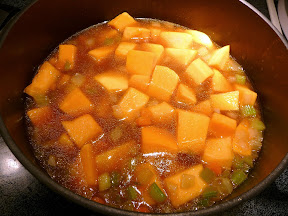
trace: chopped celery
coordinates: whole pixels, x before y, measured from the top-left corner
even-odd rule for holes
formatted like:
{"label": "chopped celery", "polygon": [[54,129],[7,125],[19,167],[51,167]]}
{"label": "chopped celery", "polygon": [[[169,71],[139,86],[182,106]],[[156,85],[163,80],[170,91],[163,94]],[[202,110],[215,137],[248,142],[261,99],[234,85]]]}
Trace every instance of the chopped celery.
{"label": "chopped celery", "polygon": [[235,156],[233,162],[233,167],[237,169],[240,169],[248,171],[252,166],[253,168],[253,161],[252,157],[247,156],[245,157]]}
{"label": "chopped celery", "polygon": [[107,46],[114,44],[115,40],[114,38],[106,38],[104,41],[104,45]]}
{"label": "chopped celery", "polygon": [[234,185],[238,185],[242,183],[245,179],[246,181],[247,176],[244,172],[243,170],[235,170],[231,175],[231,180]]}
{"label": "chopped celery", "polygon": [[200,177],[205,181],[208,183],[211,183],[215,177],[215,175],[213,171],[208,168],[204,168],[200,174]]}
{"label": "chopped celery", "polygon": [[204,199],[200,199],[198,203],[199,205],[203,207],[207,207],[208,206],[210,202],[210,198],[202,198]]}
{"label": "chopped celery", "polygon": [[81,74],[77,73],[71,78],[71,81],[74,85],[79,87],[83,84],[85,80],[85,76]]}
{"label": "chopped celery", "polygon": [[236,80],[236,84],[237,83],[241,85],[244,85],[246,82],[246,77],[243,75],[236,74],[235,76]]}
{"label": "chopped celery", "polygon": [[257,112],[256,114],[256,108],[255,110],[254,106],[248,105],[246,105],[241,108],[241,113],[243,117],[251,117],[256,116]]}
{"label": "chopped celery", "polygon": [[203,191],[202,196],[204,198],[210,198],[218,196],[216,195],[218,194],[216,189],[210,186],[211,187],[208,187]]}
{"label": "chopped celery", "polygon": [[119,126],[118,126],[113,129],[112,130],[110,134],[110,137],[113,142],[116,142],[122,137],[123,133],[122,128]]}
{"label": "chopped celery", "polygon": [[257,119],[253,119],[251,123],[251,127],[259,131],[261,131],[265,130],[265,126],[263,122],[261,120]]}
{"label": "chopped celery", "polygon": [[228,195],[228,194],[232,193],[233,189],[233,186],[231,182],[228,178],[224,178],[223,177],[219,178],[219,183],[217,187],[219,193],[224,195]]}
{"label": "chopped celery", "polygon": [[104,191],[110,188],[111,186],[111,181],[109,173],[106,172],[106,173],[101,174],[98,179],[99,189],[99,191]]}
{"label": "chopped celery", "polygon": [[135,200],[137,197],[138,196],[138,192],[136,190],[133,186],[129,186],[127,189],[128,195],[130,200]]}
{"label": "chopped celery", "polygon": [[119,172],[115,171],[114,170],[111,174],[111,185],[114,186],[118,186],[120,183],[121,176]]}
{"label": "chopped celery", "polygon": [[68,61],[66,61],[64,67],[65,70],[70,70],[71,68],[71,63]]}
{"label": "chopped celery", "polygon": [[165,201],[167,197],[166,196],[158,186],[155,182],[148,188],[148,190],[149,194],[153,200],[154,200],[159,203],[161,203]]}
{"label": "chopped celery", "polygon": [[38,95],[33,97],[35,102],[36,102],[37,106],[41,107],[46,106],[50,103],[50,101],[48,97],[44,95]]}

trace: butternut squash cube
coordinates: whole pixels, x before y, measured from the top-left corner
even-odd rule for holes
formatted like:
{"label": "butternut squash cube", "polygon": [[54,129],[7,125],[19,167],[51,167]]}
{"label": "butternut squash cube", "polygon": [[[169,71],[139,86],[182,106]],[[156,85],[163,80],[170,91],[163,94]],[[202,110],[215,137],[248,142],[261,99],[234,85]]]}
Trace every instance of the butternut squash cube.
{"label": "butternut squash cube", "polygon": [[122,39],[125,40],[134,40],[149,39],[150,37],[150,30],[146,28],[138,27],[126,27],[124,30]]}
{"label": "butternut squash cube", "polygon": [[59,137],[58,142],[62,147],[71,148],[73,148],[75,146],[73,142],[71,140],[67,133],[64,133]]}
{"label": "butternut squash cube", "polygon": [[52,110],[49,106],[45,106],[45,107],[36,108],[32,109],[27,112],[27,115],[34,126],[38,126],[43,125],[49,121],[50,121],[53,115],[53,111]]}
{"label": "butternut squash cube", "polygon": [[161,32],[159,38],[161,42],[165,47],[174,48],[186,49],[191,47],[193,40],[192,36],[190,34],[179,32]]}
{"label": "butternut squash cube", "polygon": [[122,144],[119,146],[115,147],[112,149],[107,151],[100,154],[95,157],[96,164],[99,174],[107,172],[110,172],[114,170],[118,170],[124,168],[125,165],[128,160],[135,156],[137,152],[137,148],[135,143],[133,142],[129,142]]}
{"label": "butternut squash cube", "polygon": [[225,67],[225,65],[229,59],[230,45],[228,45],[223,47],[219,49],[218,49],[215,51],[214,52],[209,60],[209,66],[212,66],[220,70],[223,70]]}
{"label": "butternut squash cube", "polygon": [[38,72],[33,79],[31,84],[25,88],[24,92],[33,97],[37,96],[38,95],[44,95],[46,94],[48,90],[52,89],[56,84],[57,80],[60,75],[60,72],[52,65],[49,62],[45,61],[40,67]]}
{"label": "butternut squash cube", "polygon": [[217,94],[213,94],[210,96],[212,107],[217,109],[224,110],[239,110],[239,91],[234,91],[230,92]]}
{"label": "butternut squash cube", "polygon": [[[202,191],[206,188],[206,184],[204,180],[200,177],[200,173],[202,172],[203,168],[202,164],[200,164],[192,167],[183,171],[177,173],[164,179],[164,182],[166,186],[168,194],[172,204],[174,207],[178,207],[201,195]],[[181,187],[181,184],[183,175],[190,175],[195,177],[194,179],[194,183],[191,187],[185,188]]]}
{"label": "butternut squash cube", "polygon": [[59,107],[62,111],[70,115],[80,115],[88,112],[92,110],[93,109],[93,105],[90,101],[83,93],[79,88],[76,88],[70,92],[64,99],[60,104]]}
{"label": "butternut squash cube", "polygon": [[108,23],[109,26],[113,27],[118,30],[122,32],[125,28],[125,27],[135,25],[137,22],[134,18],[130,16],[127,12],[123,12],[123,13],[119,15],[110,21]]}
{"label": "butternut squash cube", "polygon": [[127,71],[131,74],[135,74],[142,75],[151,76],[152,72],[154,69],[156,65],[157,57],[155,53],[148,52],[144,51],[136,50],[132,50],[127,53],[126,67]]}
{"label": "butternut squash cube", "polygon": [[127,55],[129,51],[134,49],[135,48],[137,44],[136,43],[126,42],[121,42],[118,46],[115,51],[115,56],[119,58],[120,59],[126,59]]}
{"label": "butternut squash cube", "polygon": [[216,113],[213,113],[213,114],[210,121],[209,130],[212,134],[218,137],[221,137],[230,136],[234,135],[237,124],[236,120],[228,117],[224,115]]}
{"label": "butternut squash cube", "polygon": [[189,64],[190,64],[193,59],[194,61],[195,56],[197,55],[197,51],[196,50],[186,49],[167,48],[165,48],[165,49],[165,53],[164,51],[165,57],[165,61],[167,62],[171,62],[169,61],[175,62],[180,65],[180,66],[185,67]]}
{"label": "butternut squash cube", "polygon": [[140,110],[142,108],[146,105],[149,100],[149,96],[135,89],[130,87],[126,92],[120,101],[118,105],[118,107],[120,111],[119,116],[115,116],[115,117],[120,119],[124,118],[130,120],[134,119],[136,117]]}
{"label": "butternut squash cube", "polygon": [[196,85],[199,85],[214,74],[213,70],[204,62],[199,58],[198,58],[192,62],[188,67],[185,72],[185,74],[187,78],[192,80]]}
{"label": "butternut squash cube", "polygon": [[237,85],[235,85],[235,89],[239,91],[239,101],[241,106],[249,105],[253,105],[252,106],[255,104],[257,97],[257,93],[243,86]]}
{"label": "butternut squash cube", "polygon": [[232,90],[232,88],[230,84],[227,80],[218,70],[214,69],[214,74],[212,78],[212,88],[214,92],[228,92]]}
{"label": "butternut squash cube", "polygon": [[159,38],[161,31],[161,29],[155,28],[150,28],[150,32],[151,38],[153,41],[157,41],[158,37]]}
{"label": "butternut squash cube", "polygon": [[192,109],[193,112],[196,112],[204,114],[208,116],[211,116],[213,112],[211,105],[210,99],[203,101],[195,105]]}
{"label": "butternut squash cube", "polygon": [[164,47],[163,46],[159,44],[147,43],[143,43],[142,45],[141,43],[140,49],[146,51],[151,52],[156,54],[157,62],[160,60],[164,51]]}
{"label": "butternut squash cube", "polygon": [[204,151],[206,138],[207,136],[208,128],[210,120],[210,118],[205,115],[198,113],[191,112],[182,110],[178,109],[180,110],[177,110],[178,114],[177,130],[177,134],[178,146],[180,150],[191,152],[195,154],[200,154]]}
{"label": "butternut squash cube", "polygon": [[100,62],[104,60],[110,56],[114,51],[115,47],[114,46],[110,47],[112,46],[106,46],[104,47],[100,47],[92,50],[87,53],[92,57],[98,62]]}
{"label": "butternut squash cube", "polygon": [[180,84],[178,87],[176,95],[176,100],[181,103],[187,104],[188,105],[192,105],[196,103],[197,101],[196,95],[194,91],[192,89],[185,85],[184,84]]}
{"label": "butternut squash cube", "polygon": [[248,127],[245,123],[245,120],[244,120],[237,126],[233,140],[233,151],[243,156],[250,156],[252,153],[252,148],[249,142],[249,132]]}
{"label": "butternut squash cube", "polygon": [[166,123],[173,120],[174,114],[174,109],[172,106],[165,102],[163,102],[149,107],[148,108],[148,109],[151,113],[152,117],[152,121],[155,123]]}
{"label": "butternut squash cube", "polygon": [[95,160],[95,157],[93,152],[93,148],[92,144],[87,144],[81,147],[80,153],[81,163],[83,167],[83,170],[85,178],[86,181],[89,186],[94,186],[97,184],[97,180],[98,176],[97,171]]}
{"label": "butternut squash cube", "polygon": [[149,126],[147,127],[142,127],[141,130],[142,141],[141,148],[141,152],[144,154],[152,153],[157,152],[165,152],[176,153],[178,150],[178,148],[176,140],[173,135],[164,129],[153,126]]}
{"label": "butternut squash cube", "polygon": [[207,139],[206,144],[202,159],[210,165],[217,165],[222,167],[226,169],[231,169],[232,161],[234,157],[233,151],[232,148],[232,141],[231,137],[225,137],[227,138],[213,139]]}
{"label": "butternut squash cube", "polygon": [[179,77],[174,71],[167,67],[157,65],[154,70],[150,84],[148,88],[147,94],[160,100],[169,101],[171,96],[176,88],[179,80]]}
{"label": "butternut squash cube", "polygon": [[107,72],[96,75],[94,78],[97,82],[101,84],[104,88],[110,92],[114,92],[121,91],[128,89],[128,81],[127,77],[122,74],[115,72],[111,71],[113,72]]}
{"label": "butternut squash cube", "polygon": [[65,129],[69,135],[78,147],[79,148],[80,148],[87,142],[91,140],[101,133],[102,129],[98,124],[93,118],[91,115],[87,114],[84,115],[79,117],[71,121],[63,121],[62,124]]}
{"label": "butternut squash cube", "polygon": [[186,32],[193,36],[193,42],[195,42],[199,44],[203,45],[209,48],[212,48],[213,47],[213,43],[207,34],[204,33],[199,31],[193,30],[186,30]]}
{"label": "butternut squash cube", "polygon": [[63,45],[59,45],[58,63],[66,70],[73,69],[75,62],[76,55],[77,49],[77,47],[73,45],[67,44]]}
{"label": "butternut squash cube", "polygon": [[150,82],[150,78],[149,76],[141,75],[132,75],[129,80],[128,83],[129,87],[132,87],[137,89],[143,92],[147,92],[146,91]]}

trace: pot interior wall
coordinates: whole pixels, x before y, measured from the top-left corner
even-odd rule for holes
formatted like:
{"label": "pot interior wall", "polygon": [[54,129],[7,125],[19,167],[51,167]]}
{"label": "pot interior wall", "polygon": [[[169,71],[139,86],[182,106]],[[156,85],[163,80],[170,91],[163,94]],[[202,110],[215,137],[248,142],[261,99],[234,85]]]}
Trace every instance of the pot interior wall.
{"label": "pot interior wall", "polygon": [[125,10],[135,17],[149,17],[174,22],[187,27],[205,32],[216,42],[222,46],[230,43],[232,56],[245,68],[258,93],[263,110],[264,118],[267,128],[265,135],[264,147],[257,165],[251,174],[253,177],[232,194],[229,199],[234,197],[252,188],[258,183],[267,177],[269,173],[275,169],[288,152],[288,136],[287,129],[288,116],[287,112],[288,108],[288,72],[288,54],[287,49],[274,31],[254,12],[238,1],[222,0],[203,1],[199,0],[188,1],[182,0],[173,1],[163,0],[143,0],[135,2],[131,0],[115,1],[110,0],[102,1],[89,0],[81,1],[61,0],[37,1],[16,23],[10,31],[0,51],[0,77],[0,112],[10,135],[25,156],[37,166],[25,133],[23,112],[23,90],[30,82],[38,66],[57,45],[74,33],[95,24],[112,18]]}

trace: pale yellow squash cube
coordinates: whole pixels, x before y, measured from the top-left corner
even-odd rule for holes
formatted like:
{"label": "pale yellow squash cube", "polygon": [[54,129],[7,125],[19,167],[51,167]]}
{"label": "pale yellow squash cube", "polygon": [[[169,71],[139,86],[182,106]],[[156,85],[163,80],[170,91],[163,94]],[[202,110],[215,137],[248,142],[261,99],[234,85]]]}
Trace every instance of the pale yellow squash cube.
{"label": "pale yellow squash cube", "polygon": [[159,44],[148,43],[144,43],[140,45],[139,49],[146,51],[155,53],[157,57],[157,61],[156,59],[157,63],[161,58],[164,51],[164,47],[163,46]]}
{"label": "pale yellow squash cube", "polygon": [[216,109],[223,110],[239,110],[239,91],[231,91],[233,92],[221,93],[217,94],[213,94],[210,96],[212,107]]}
{"label": "pale yellow squash cube", "polygon": [[146,28],[138,27],[126,27],[124,30],[122,40],[136,40],[149,39],[150,37],[150,30]]}
{"label": "pale yellow squash cube", "polygon": [[191,105],[196,104],[197,100],[196,95],[193,89],[192,89],[185,85],[181,83],[178,87],[177,89],[176,96],[176,101],[182,103],[189,105]]}
{"label": "pale yellow squash cube", "polygon": [[114,46],[107,46],[103,47],[100,47],[92,50],[87,53],[92,57],[98,62],[100,62],[106,59],[107,58],[114,52],[115,48]]}
{"label": "pale yellow squash cube", "polygon": [[165,62],[171,62],[169,61],[175,62],[181,66],[184,67],[188,66],[195,57],[197,55],[197,51],[196,50],[186,49],[168,48],[166,48],[164,52],[165,58]]}
{"label": "pale yellow squash cube", "polygon": [[137,44],[136,43],[128,42],[121,42],[118,46],[115,51],[115,57],[120,58],[118,59],[123,59],[125,60],[129,51],[134,49],[135,48]]}
{"label": "pale yellow squash cube", "polygon": [[112,72],[107,72],[96,75],[94,78],[97,82],[101,84],[104,88],[110,92],[114,92],[121,91],[128,89],[128,78],[124,75],[116,72],[110,71]]}
{"label": "pale yellow squash cube", "polygon": [[235,87],[235,89],[239,91],[239,97],[240,105],[243,106],[248,105],[252,105],[252,107],[255,103],[257,98],[257,93],[251,90],[246,87],[239,85],[236,84]]}
{"label": "pale yellow squash cube", "polygon": [[195,42],[199,44],[203,45],[209,48],[212,48],[213,47],[213,43],[207,34],[204,33],[196,30],[186,30],[186,32],[193,36],[193,42]]}
{"label": "pale yellow squash cube", "polygon": [[162,44],[166,47],[173,48],[177,48],[184,49],[191,48],[193,40],[193,38],[190,34],[181,32],[161,32],[159,38]]}
{"label": "pale yellow squash cube", "polygon": [[231,85],[227,80],[217,69],[213,69],[214,73],[213,77],[212,78],[212,88],[214,92],[228,92],[232,90],[232,86]]}
{"label": "pale yellow squash cube", "polygon": [[228,45],[216,50],[215,50],[208,62],[209,66],[212,66],[220,70],[222,70],[226,67],[225,66],[229,59],[230,51],[230,45]]}

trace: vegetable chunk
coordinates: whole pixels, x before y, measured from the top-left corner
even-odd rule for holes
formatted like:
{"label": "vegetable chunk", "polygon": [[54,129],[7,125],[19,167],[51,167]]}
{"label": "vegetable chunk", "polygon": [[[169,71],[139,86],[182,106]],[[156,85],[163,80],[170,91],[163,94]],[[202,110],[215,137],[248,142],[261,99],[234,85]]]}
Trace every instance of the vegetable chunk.
{"label": "vegetable chunk", "polygon": [[70,92],[64,99],[60,104],[59,107],[62,111],[70,115],[80,115],[88,112],[92,110],[93,109],[93,105],[90,101],[83,93],[79,88],[76,88]]}
{"label": "vegetable chunk", "polygon": [[217,94],[213,94],[210,96],[211,98],[212,107],[217,109],[224,110],[239,110],[239,91],[234,91],[230,92]]}
{"label": "vegetable chunk", "polygon": [[114,92],[121,91],[128,89],[128,81],[127,77],[123,75],[116,72],[110,71],[112,72],[107,72],[99,74],[94,77],[95,80],[101,84],[104,88],[110,92]]}
{"label": "vegetable chunk", "polygon": [[147,43],[143,43],[142,45],[141,43],[140,49],[146,51],[151,52],[156,54],[156,62],[158,62],[161,58],[164,51],[164,47],[163,46],[159,44]]}
{"label": "vegetable chunk", "polygon": [[192,105],[196,103],[197,101],[196,95],[194,91],[190,88],[187,86],[183,84],[180,84],[178,87],[176,95],[176,99],[177,101],[188,105]]}
{"label": "vegetable chunk", "polygon": [[59,45],[58,63],[62,66],[61,67],[65,69],[66,70],[73,69],[74,67],[76,55],[77,49],[77,47],[73,45],[67,44],[63,45]]}
{"label": "vegetable chunk", "polygon": [[241,106],[249,105],[253,105],[252,106],[255,104],[257,97],[257,93],[243,86],[237,85],[235,85],[236,90],[240,91],[239,92],[239,101]]}
{"label": "vegetable chunk", "polygon": [[214,92],[228,92],[232,90],[232,88],[230,84],[227,80],[218,70],[214,69],[214,74],[212,78],[212,87]]}
{"label": "vegetable chunk", "polygon": [[180,66],[185,67],[194,59],[197,54],[197,51],[195,50],[185,49],[167,48],[165,48],[165,53],[164,51],[165,57],[165,61],[167,62],[171,62],[169,61],[175,62],[180,65]]}
{"label": "vegetable chunk", "polygon": [[141,150],[143,154],[158,152],[167,152],[176,153],[178,149],[177,143],[173,135],[171,134],[167,131],[163,129],[153,126],[150,126],[146,127],[142,127],[141,129],[142,141]]}
{"label": "vegetable chunk", "polygon": [[150,82],[150,77],[145,75],[139,75],[135,74],[137,75],[132,75],[129,80],[128,83],[130,88],[131,87],[135,88],[143,92],[147,92],[146,91]]}
{"label": "vegetable chunk", "polygon": [[119,15],[110,21],[108,23],[109,26],[113,27],[118,30],[121,31],[123,31],[127,26],[131,26],[137,23],[138,22],[126,12],[123,12],[123,13]]}
{"label": "vegetable chunk", "polygon": [[128,52],[127,57],[126,64],[126,68],[129,73],[134,74],[150,76],[156,65],[157,55],[154,53],[144,51],[136,50],[132,50]]}
{"label": "vegetable chunk", "polygon": [[211,116],[213,111],[212,110],[211,103],[210,99],[203,101],[195,105],[192,109],[192,111],[202,113],[208,116]]}
{"label": "vegetable chunk", "polygon": [[92,50],[87,53],[92,57],[98,62],[100,62],[104,60],[110,55],[114,52],[115,47],[114,46],[110,47],[112,46],[107,46],[103,47],[100,47]]}
{"label": "vegetable chunk", "polygon": [[[171,201],[173,206],[176,207],[182,205],[199,196],[206,187],[206,183],[201,179],[200,174],[203,169],[203,168],[202,164],[199,164],[183,171],[177,173],[165,179],[164,180],[167,190],[167,192]],[[193,183],[188,187],[181,187],[181,183],[183,178],[185,178],[185,175],[193,176],[194,178],[193,179],[194,183]]]}
{"label": "vegetable chunk", "polygon": [[247,124],[248,123],[244,120],[242,120],[236,129],[235,134],[233,141],[233,150],[234,152],[244,156],[250,156],[252,153],[252,148],[249,142],[249,132]]}
{"label": "vegetable chunk", "polygon": [[195,30],[186,30],[186,32],[193,36],[193,42],[195,42],[199,44],[203,45],[209,48],[212,48],[213,47],[213,43],[209,37],[209,36],[202,32]]}
{"label": "vegetable chunk", "polygon": [[181,110],[177,110],[178,114],[177,131],[177,137],[179,149],[197,154],[201,154],[204,150],[208,129],[210,118],[202,114]]}
{"label": "vegetable chunk", "polygon": [[126,42],[121,42],[118,46],[115,51],[115,56],[119,58],[120,59],[126,59],[127,55],[129,51],[134,49],[135,48],[137,44],[136,43]]}
{"label": "vegetable chunk", "polygon": [[169,101],[171,96],[176,88],[177,85],[179,80],[179,77],[174,71],[167,67],[157,65],[154,70],[150,84],[148,88],[147,94],[160,100]]}
{"label": "vegetable chunk", "polygon": [[151,113],[152,117],[152,121],[155,123],[166,123],[173,120],[174,114],[174,108],[167,103],[166,102],[162,102],[162,103],[152,106],[151,106],[147,108]]}
{"label": "vegetable chunk", "polygon": [[210,65],[208,66],[212,66],[220,70],[223,70],[225,67],[225,65],[229,59],[230,45],[228,45],[216,50],[211,57],[208,64]]}
{"label": "vegetable chunk", "polygon": [[42,125],[46,123],[51,120],[51,118],[53,115],[52,109],[48,106],[46,106],[44,107],[36,108],[32,109],[27,112],[27,116],[28,116],[33,125],[38,126]]}
{"label": "vegetable chunk", "polygon": [[87,142],[94,138],[102,132],[102,129],[98,124],[93,118],[91,115],[87,114],[84,115],[79,117],[71,121],[62,121],[62,124],[65,129],[69,135],[78,147],[79,148],[80,148]]}
{"label": "vegetable chunk", "polygon": [[146,39],[150,38],[150,30],[146,28],[136,27],[126,27],[124,30],[122,39],[124,40],[141,39]]}
{"label": "vegetable chunk", "polygon": [[212,69],[204,62],[199,58],[195,60],[188,66],[188,67],[185,72],[185,75],[190,79],[197,85],[199,85],[204,82],[207,78],[211,77],[214,73]]}
{"label": "vegetable chunk", "polygon": [[159,38],[166,47],[173,48],[186,49],[191,47],[193,40],[192,36],[190,34],[179,32],[161,32]]}
{"label": "vegetable chunk", "polygon": [[237,124],[236,120],[230,118],[224,115],[216,113],[212,113],[214,114],[212,115],[209,127],[209,132],[218,137],[225,136],[231,136],[234,134]]}

